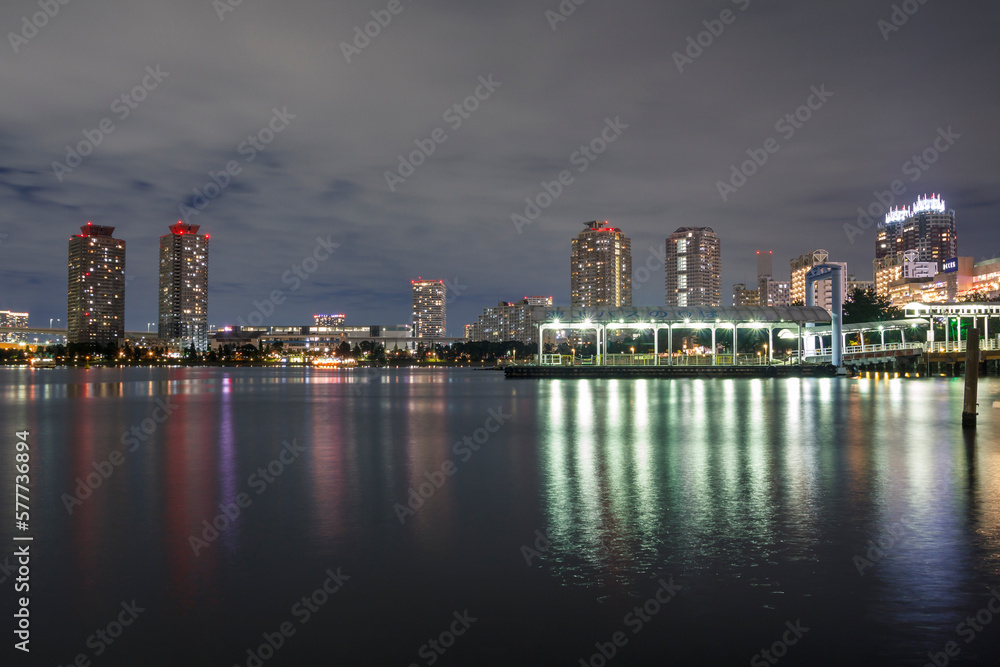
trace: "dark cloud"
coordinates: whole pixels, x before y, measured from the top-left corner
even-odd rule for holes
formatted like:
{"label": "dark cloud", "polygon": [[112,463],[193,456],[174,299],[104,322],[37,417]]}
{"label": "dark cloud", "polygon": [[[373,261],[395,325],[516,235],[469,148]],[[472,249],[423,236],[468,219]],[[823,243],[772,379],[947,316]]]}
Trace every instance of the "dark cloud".
{"label": "dark cloud", "polygon": [[[452,335],[494,301],[541,293],[568,301],[569,240],[588,219],[611,219],[631,236],[636,267],[679,225],[711,225],[722,237],[725,286],[753,276],[755,249],[774,249],[777,270],[797,255],[822,246],[861,276],[871,276],[872,232],[850,242],[842,227],[897,178],[906,182],[903,204],[925,192],[941,192],[958,215],[961,254],[996,246],[997,109],[1000,48],[993,34],[1000,12],[992,3],[927,2],[886,40],[877,23],[892,13],[892,2],[617,2],[590,0],[552,30],[544,12],[558,10],[559,2],[409,2],[348,64],[340,46],[387,4],[244,1],[220,20],[211,2],[132,3],[109,1],[67,5],[15,53],[9,43],[0,48],[5,102],[0,111],[0,188],[6,204],[0,218],[3,307],[31,310],[33,323],[65,315],[65,239],[87,220],[113,225],[128,244],[127,326],[141,331],[156,315],[156,241],[230,161],[241,169],[191,220],[211,234],[211,323],[232,323],[277,288],[289,297],[269,322],[306,322],[315,311],[346,312],[353,323],[401,323],[409,320],[409,280],[419,275],[452,280],[466,287],[448,307]],[[566,168],[575,179],[522,235],[509,219]],[[781,148],[724,202],[716,184],[773,136]],[[281,276],[328,236],[341,247],[293,292]],[[629,125],[581,174],[570,158],[601,132],[609,117]],[[904,166],[949,127],[961,137],[913,182]],[[385,177],[437,130],[448,137],[391,192]],[[106,120],[115,127],[60,181],[51,167]],[[822,85],[834,94],[787,138],[775,126]],[[736,18],[679,72],[676,57],[728,8]],[[38,5],[14,0],[0,7],[0,29],[17,32]],[[636,289],[637,303],[663,303],[663,279],[658,275]],[[454,112],[490,75],[500,85],[461,116]],[[276,112],[288,120],[282,131],[268,135]],[[270,142],[251,151],[250,137]]]}

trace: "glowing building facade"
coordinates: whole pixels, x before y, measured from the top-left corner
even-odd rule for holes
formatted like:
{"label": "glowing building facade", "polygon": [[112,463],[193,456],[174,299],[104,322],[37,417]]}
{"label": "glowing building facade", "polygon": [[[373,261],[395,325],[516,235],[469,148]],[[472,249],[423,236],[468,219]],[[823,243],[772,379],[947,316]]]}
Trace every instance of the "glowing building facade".
{"label": "glowing building facade", "polygon": [[442,280],[427,280],[420,278],[411,281],[412,293],[412,318],[413,336],[417,338],[442,338],[446,336],[446,286]]}
{"label": "glowing building facade", "polygon": [[914,250],[918,255],[918,261],[937,263],[937,271],[942,271],[944,261],[957,256],[957,233],[954,210],[947,210],[944,200],[938,195],[931,195],[919,197],[912,207],[902,207],[891,210],[886,214],[884,222],[879,225],[876,236],[876,260],[895,254]]}
{"label": "glowing building facade", "polygon": [[81,233],[69,238],[68,252],[67,343],[116,343],[124,338],[125,262],[126,241],[112,237],[115,227],[88,223],[81,228]]}
{"label": "glowing building facade", "polygon": [[721,244],[719,238],[711,227],[683,227],[678,229],[667,238],[665,251],[665,268],[666,306],[671,307],[682,307],[721,306]]}
{"label": "glowing building facade", "polygon": [[587,229],[579,233],[571,242],[571,303],[574,308],[624,307],[632,305],[632,263],[630,239],[618,228],[609,226],[608,221],[594,221],[586,223]]}
{"label": "glowing building facade", "polygon": [[207,319],[209,234],[198,234],[200,226],[179,222],[169,227],[171,233],[160,237],[159,248],[159,309],[158,338],[173,340],[186,348],[193,346],[198,350],[208,350],[208,326]]}

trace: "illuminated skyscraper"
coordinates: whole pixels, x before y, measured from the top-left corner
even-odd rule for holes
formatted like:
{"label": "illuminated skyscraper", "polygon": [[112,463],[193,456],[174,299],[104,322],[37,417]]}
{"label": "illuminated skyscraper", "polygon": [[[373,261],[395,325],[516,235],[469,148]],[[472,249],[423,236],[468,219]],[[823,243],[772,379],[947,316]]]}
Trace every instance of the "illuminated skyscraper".
{"label": "illuminated skyscraper", "polygon": [[113,238],[114,226],[93,225],[90,221],[81,228],[81,234],[73,235],[68,241],[68,284],[67,343],[116,343],[124,337],[125,263],[125,241]]}
{"label": "illuminated skyscraper", "polygon": [[208,348],[207,318],[209,235],[197,234],[200,226],[179,222],[169,227],[171,233],[160,237],[159,250],[159,312],[158,337],[181,342],[186,349],[193,345],[197,350],[204,350]]}
{"label": "illuminated skyscraper", "polygon": [[884,222],[880,223],[876,235],[876,260],[913,250],[919,254],[918,262],[937,262],[937,270],[942,272],[944,261],[957,256],[957,233],[954,210],[947,210],[943,199],[938,194],[918,198],[911,208],[904,207],[892,210],[886,214]]}
{"label": "illuminated skyscraper", "polygon": [[442,280],[426,280],[420,278],[411,282],[412,288],[412,314],[413,336],[417,338],[441,338],[446,336],[446,286]]}
{"label": "illuminated skyscraper", "polygon": [[571,305],[575,308],[628,307],[632,305],[632,263],[630,239],[618,228],[608,226],[608,221],[594,221],[586,223],[588,229],[581,232],[571,242]]}
{"label": "illuminated skyscraper", "polygon": [[674,307],[721,306],[721,246],[719,238],[711,227],[683,227],[678,229],[666,239],[665,271],[666,275],[666,305]]}

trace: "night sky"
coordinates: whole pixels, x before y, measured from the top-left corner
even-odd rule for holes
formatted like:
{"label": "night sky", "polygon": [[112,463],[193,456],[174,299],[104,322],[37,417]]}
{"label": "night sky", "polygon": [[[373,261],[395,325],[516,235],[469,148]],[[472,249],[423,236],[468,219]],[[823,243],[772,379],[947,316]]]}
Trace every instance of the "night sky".
{"label": "night sky", "polygon": [[[448,306],[448,334],[457,335],[485,306],[537,293],[568,304],[570,240],[588,220],[607,219],[631,236],[636,277],[634,304],[664,304],[664,279],[657,248],[679,226],[712,226],[722,238],[724,305],[733,282],[755,279],[755,249],[774,249],[776,274],[787,275],[789,258],[821,247],[864,279],[871,279],[874,233],[870,227],[851,239],[844,228],[898,179],[906,190],[896,203],[911,204],[918,194],[940,192],[957,214],[960,254],[982,259],[1000,254],[998,175],[1000,44],[996,38],[1000,9],[995,2],[910,1],[896,5],[868,0],[828,3],[750,0],[703,2],[562,1],[535,2],[375,1],[361,3],[181,0],[167,2],[71,1],[48,18],[34,0],[5,0],[0,7],[3,103],[0,107],[0,272],[0,309],[29,310],[35,327],[66,316],[66,239],[86,222],[113,226],[127,244],[126,329],[143,331],[156,318],[157,238],[182,216],[211,234],[209,322],[217,327],[246,317],[275,290],[283,292],[268,324],[305,324],[315,312],[345,312],[351,325],[409,322],[411,278],[446,278],[454,290]],[[565,185],[529,225],[511,221],[565,172]],[[753,155],[767,158],[740,187],[720,193],[719,183]],[[338,247],[303,280],[290,271],[316,252],[319,238]],[[435,148],[412,173],[398,164],[419,146]],[[92,140],[100,142],[78,162],[66,149]],[[213,172],[226,185],[200,200]],[[911,160],[927,151],[936,160],[922,169]],[[593,144],[602,154],[578,152]]]}

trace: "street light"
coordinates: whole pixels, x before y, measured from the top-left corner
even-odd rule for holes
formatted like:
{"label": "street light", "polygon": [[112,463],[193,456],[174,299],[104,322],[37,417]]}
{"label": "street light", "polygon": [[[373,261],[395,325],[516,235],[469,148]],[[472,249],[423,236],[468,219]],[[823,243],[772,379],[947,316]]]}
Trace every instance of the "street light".
{"label": "street light", "polygon": [[150,331],[150,327],[156,323],[147,323],[147,333],[151,333]]}
{"label": "street light", "polygon": [[53,321],[56,321],[61,322],[61,319],[59,318],[50,318],[50,329],[53,328]]}

